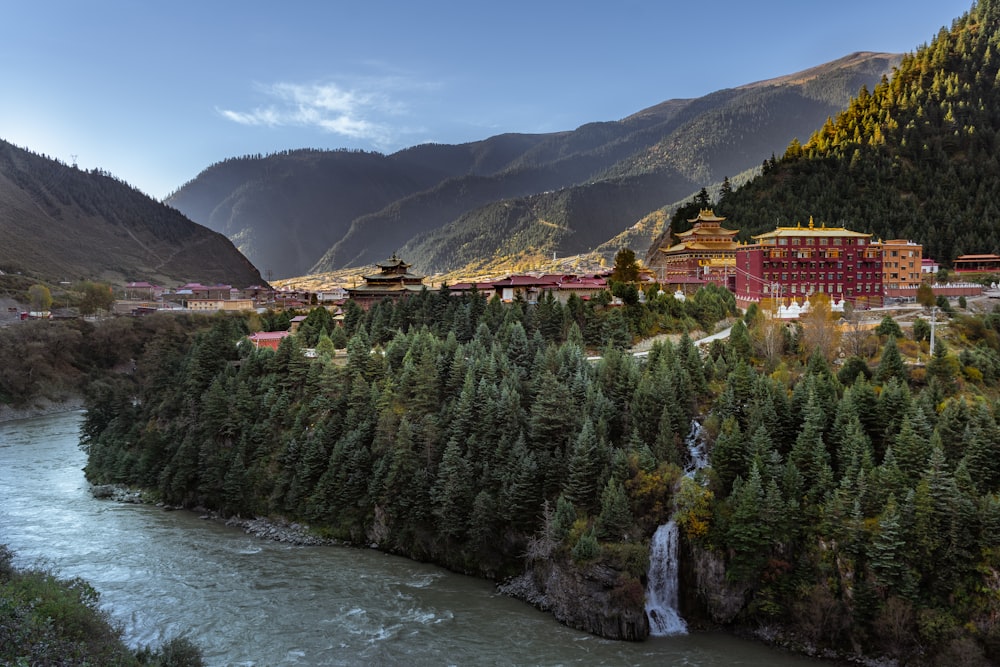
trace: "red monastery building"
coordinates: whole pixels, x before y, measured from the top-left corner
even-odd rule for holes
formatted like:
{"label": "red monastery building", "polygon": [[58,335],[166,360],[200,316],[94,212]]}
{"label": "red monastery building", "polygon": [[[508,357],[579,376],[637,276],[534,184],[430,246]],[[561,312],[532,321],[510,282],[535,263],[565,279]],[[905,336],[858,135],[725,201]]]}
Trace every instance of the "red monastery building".
{"label": "red monastery building", "polygon": [[712,209],[702,209],[696,218],[688,220],[694,225],[688,231],[677,233],[678,243],[667,248],[661,248],[664,266],[661,270],[660,283],[666,287],[677,287],[690,284],[692,279],[701,283],[712,282],[731,290],[735,289],[735,261],[737,249],[741,246],[734,238],[738,231],[725,228],[721,224],[727,218],[716,216]]}
{"label": "red monastery building", "polygon": [[816,227],[811,218],[808,227],[779,227],[773,231],[753,237],[757,243],[740,247],[736,254],[737,271],[735,296],[741,308],[764,299],[780,299],[781,305],[802,304],[811,294],[824,293],[834,302],[847,301],[859,306],[881,306],[883,297],[882,246],[870,240],[871,234],[851,231],[841,227]]}

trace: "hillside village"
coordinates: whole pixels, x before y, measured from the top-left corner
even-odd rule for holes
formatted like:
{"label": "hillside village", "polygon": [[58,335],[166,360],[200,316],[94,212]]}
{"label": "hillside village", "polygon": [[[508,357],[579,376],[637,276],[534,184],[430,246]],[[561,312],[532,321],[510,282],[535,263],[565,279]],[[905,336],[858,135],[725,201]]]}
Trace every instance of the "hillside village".
{"label": "hillside village", "polygon": [[[741,242],[735,238],[739,230],[725,227],[726,218],[718,216],[710,209],[703,209],[689,221],[692,228],[677,235],[675,244],[660,248],[661,260],[653,270],[639,265],[634,280],[641,300],[650,288],[683,300],[708,283],[730,291],[743,310],[753,304],[763,305],[779,319],[793,319],[808,306],[812,295],[827,295],[834,312],[843,312],[846,303],[859,310],[916,302],[920,285],[929,284],[934,295],[949,299],[979,297],[986,291],[989,278],[1000,274],[1000,256],[989,254],[964,255],[953,259],[951,271],[939,273],[940,265],[934,259],[923,256],[922,245],[906,239],[877,240],[870,234],[814,222],[776,229]],[[117,289],[113,313],[140,315],[158,311],[214,312],[302,310],[322,305],[341,318],[345,302],[350,299],[366,310],[383,299],[396,300],[424,289],[443,290],[457,296],[473,292],[508,303],[518,299],[532,305],[548,295],[565,304],[572,294],[586,302],[611,289],[614,271],[610,269],[584,275],[537,272],[507,275],[499,279],[434,284],[425,277],[410,272],[411,265],[394,254],[353,285],[317,291],[256,285],[243,288],[190,283],[171,289],[144,282],[130,282]],[[621,305],[621,298],[611,296],[608,303]],[[947,272],[946,281],[937,280]]]}

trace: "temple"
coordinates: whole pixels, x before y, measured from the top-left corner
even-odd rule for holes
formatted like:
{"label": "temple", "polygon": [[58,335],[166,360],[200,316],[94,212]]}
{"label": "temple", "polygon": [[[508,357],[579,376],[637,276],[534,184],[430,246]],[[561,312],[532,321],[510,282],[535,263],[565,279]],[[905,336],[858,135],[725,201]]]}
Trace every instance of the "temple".
{"label": "temple", "polygon": [[882,245],[871,241],[871,234],[852,231],[841,227],[816,226],[811,217],[808,226],[778,227],[774,231],[754,236],[755,244],[740,247],[737,256],[736,300],[741,307],[766,299],[802,305],[811,294],[822,293],[828,295],[834,303],[845,300],[862,306],[881,306],[883,299],[882,284],[883,280]]}
{"label": "temple", "polygon": [[353,287],[347,288],[349,298],[355,301],[365,309],[370,308],[373,304],[386,298],[397,300],[406,295],[420,292],[425,286],[423,282],[424,277],[407,272],[411,265],[406,263],[394,253],[390,258],[376,265],[380,273],[364,276],[364,284]]}
{"label": "temple", "polygon": [[712,209],[702,209],[696,218],[688,220],[693,225],[690,230],[675,234],[679,242],[667,248],[660,248],[663,255],[663,264],[659,278],[662,285],[687,291],[687,287],[711,282],[735,291],[735,260],[737,248],[741,246],[734,238],[739,231],[721,227],[726,218],[717,216]]}

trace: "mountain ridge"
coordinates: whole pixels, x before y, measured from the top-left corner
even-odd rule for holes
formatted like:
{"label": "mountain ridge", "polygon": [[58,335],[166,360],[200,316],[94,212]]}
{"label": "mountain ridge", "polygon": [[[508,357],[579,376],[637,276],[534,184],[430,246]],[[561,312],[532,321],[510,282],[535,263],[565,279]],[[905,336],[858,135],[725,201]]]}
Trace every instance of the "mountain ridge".
{"label": "mountain ridge", "polygon": [[184,217],[179,211],[156,201],[127,184],[99,170],[85,171],[36,154],[0,139],[0,261],[0,271],[18,273],[53,282],[97,279],[120,284],[129,281],[185,282],[194,281],[259,284],[263,278],[226,236],[212,231]]}
{"label": "mountain ridge", "polygon": [[[601,209],[627,211],[627,219],[616,216],[604,223],[577,211],[573,219],[553,221],[559,237],[532,235],[541,243],[538,252],[563,254],[585,250],[611,239],[655,209],[683,199],[698,188],[756,166],[796,136],[805,136],[845,106],[851,95],[866,83],[872,85],[902,57],[894,54],[858,53],[808,70],[691,99],[668,100],[618,120],[587,123],[573,130],[539,135],[509,133],[459,145],[431,144],[411,147],[389,155],[368,154],[362,159],[344,151],[342,163],[318,176],[307,176],[283,154],[256,157],[255,174],[272,174],[254,179],[229,175],[230,183],[213,191],[200,184],[211,178],[224,181],[212,171],[228,169],[223,162],[211,166],[168,197],[167,202],[210,228],[226,233],[259,267],[272,268],[279,277],[369,265],[405,247],[418,253],[410,261],[425,274],[454,269],[454,262],[442,260],[456,254],[449,240],[436,254],[421,250],[432,235],[440,243],[448,237],[446,229],[475,228],[485,237],[498,202],[549,196],[568,188],[592,188],[599,181],[611,182],[602,191],[610,198]],[[369,196],[364,188],[342,188],[346,170],[367,168],[376,163],[388,179],[380,181],[383,196]],[[313,193],[295,200],[275,192],[295,181],[305,182],[314,179]],[[641,211],[625,200],[647,181],[664,190],[656,196],[643,192]],[[524,220],[488,234],[523,234],[525,224],[536,227],[536,222]],[[213,194],[211,207],[193,196],[200,188]],[[501,253],[499,246],[482,249],[487,257]],[[529,211],[532,204],[518,201],[516,208]],[[315,251],[311,264],[302,249]],[[698,148],[706,144],[712,155]]]}

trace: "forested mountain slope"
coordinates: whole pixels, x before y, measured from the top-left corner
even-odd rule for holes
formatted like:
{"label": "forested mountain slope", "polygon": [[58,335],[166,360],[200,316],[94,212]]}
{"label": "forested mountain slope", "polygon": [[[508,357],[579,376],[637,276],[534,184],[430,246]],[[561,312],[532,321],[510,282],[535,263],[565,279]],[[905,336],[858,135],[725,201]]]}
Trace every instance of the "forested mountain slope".
{"label": "forested mountain slope", "polygon": [[279,277],[368,265],[404,247],[419,272],[445,271],[470,262],[492,262],[509,255],[513,237],[530,240],[534,252],[567,254],[591,248],[615,236],[651,210],[678,201],[700,187],[756,166],[797,137],[805,137],[831,115],[844,108],[851,95],[887,74],[900,57],[886,54],[861,53],[797,74],[687,100],[670,100],[618,121],[591,123],[570,131],[541,135],[506,134],[467,144],[418,146],[389,155],[339,151],[294,151],[277,155],[240,158],[213,165],[166,200],[196,220],[230,237],[257,265]]}
{"label": "forested mountain slope", "polygon": [[861,92],[844,112],[827,122],[803,143],[792,142],[780,160],[765,163],[764,176],[726,197],[717,209],[747,236],[809,218],[872,233],[881,238],[907,238],[924,244],[925,254],[947,265],[959,254],[1000,252],[1000,159],[997,152],[1000,127],[1000,8],[995,0],[982,0],[948,29],[943,28],[931,42],[903,59],[895,76]]}
{"label": "forested mountain slope", "polygon": [[226,237],[196,224],[176,210],[162,204],[105,173],[79,170],[0,141],[0,270],[10,273],[20,272],[44,281],[102,280],[120,284],[126,281],[147,280],[164,283],[219,282],[245,286],[261,283],[261,275]]}
{"label": "forested mountain slope", "polygon": [[[610,297],[530,304],[426,290],[396,303],[385,301],[366,311],[349,302],[342,325],[317,307],[276,352],[240,343],[250,323],[241,316],[201,318],[194,339],[173,332],[137,354],[136,371],[93,387],[82,432],[91,482],[139,485],[164,503],[306,522],[318,533],[501,581],[571,625],[612,638],[643,639],[648,631],[644,606],[650,535],[671,519],[681,528],[682,612],[692,622],[735,626],[822,655],[856,659],[857,663],[986,667],[1000,660],[1000,404],[1000,313],[956,313],[929,355],[926,341],[865,330],[864,355],[833,366],[838,344],[817,333],[827,323],[820,303],[799,329],[751,313],[702,353],[687,334],[654,345],[644,361],[620,350],[639,332],[711,327],[735,308],[731,293],[710,285],[683,302],[651,289],[641,304],[633,290],[624,307],[609,307]],[[688,476],[688,433],[702,432],[711,467]],[[589,360],[584,346],[604,346],[601,359]]]}

